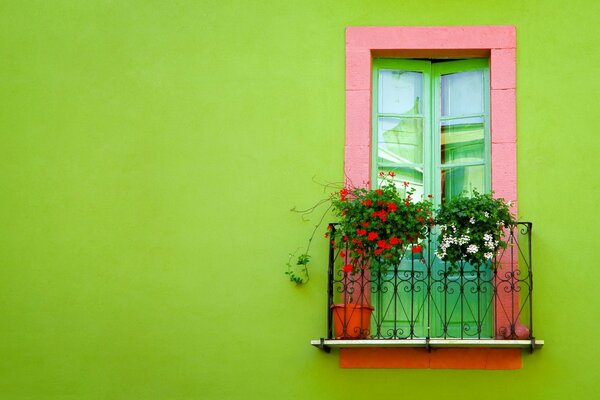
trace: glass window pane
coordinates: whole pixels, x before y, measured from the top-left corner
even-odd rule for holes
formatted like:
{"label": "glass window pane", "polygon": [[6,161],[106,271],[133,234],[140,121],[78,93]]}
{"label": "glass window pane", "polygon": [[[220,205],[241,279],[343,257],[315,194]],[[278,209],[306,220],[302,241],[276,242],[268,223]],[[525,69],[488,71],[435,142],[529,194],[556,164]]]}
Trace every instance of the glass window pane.
{"label": "glass window pane", "polygon": [[481,70],[477,70],[443,75],[441,79],[441,102],[442,116],[455,116],[475,114],[479,114],[484,112],[484,95],[483,74]]}
{"label": "glass window pane", "polygon": [[448,163],[484,162],[484,118],[476,118],[468,118],[444,121],[441,122],[441,163]]}
{"label": "glass window pane", "polygon": [[442,199],[447,200],[464,192],[468,194],[472,193],[474,189],[481,194],[485,192],[484,180],[485,176],[485,167],[482,165],[477,165],[475,166],[454,167],[448,168],[443,168],[441,172],[442,184]]}
{"label": "glass window pane", "polygon": [[378,109],[379,113],[408,114],[418,114],[422,112],[422,73],[396,70],[379,70]]}
{"label": "glass window pane", "polygon": [[[395,175],[393,179],[394,184],[402,195],[406,195],[406,187],[404,186],[404,182],[408,182],[411,188],[415,188],[415,192],[413,195],[413,200],[417,201],[422,199],[424,192],[423,171],[423,167],[378,167],[378,186],[381,186],[383,179],[379,177],[379,173],[382,172],[388,177],[389,172],[393,172]],[[424,195],[430,194],[428,193]]]}
{"label": "glass window pane", "polygon": [[378,120],[378,158],[379,158],[389,163],[402,164],[412,163],[419,164],[423,161],[423,118],[400,118],[380,117]]}

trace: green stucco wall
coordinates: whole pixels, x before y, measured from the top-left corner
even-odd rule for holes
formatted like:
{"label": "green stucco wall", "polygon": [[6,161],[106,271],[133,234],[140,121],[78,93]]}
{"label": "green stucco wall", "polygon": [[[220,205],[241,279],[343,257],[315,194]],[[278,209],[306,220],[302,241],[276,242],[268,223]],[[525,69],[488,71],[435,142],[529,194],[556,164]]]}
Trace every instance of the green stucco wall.
{"label": "green stucco wall", "polygon": [[[510,389],[529,399],[589,399],[600,387],[597,372],[599,319],[597,243],[600,141],[598,137],[600,2],[588,1],[336,1],[15,1],[0,2],[0,399],[329,399],[390,398],[438,398],[511,399]],[[521,371],[403,370],[339,370],[337,353],[326,354],[308,346],[308,340],[325,334],[325,242],[315,245],[312,281],[304,288],[293,287],[283,275],[288,252],[303,244],[312,226],[288,211],[293,205],[308,206],[324,194],[310,179],[341,180],[344,132],[344,27],[356,25],[478,25],[509,24],[517,26],[518,175],[520,217],[534,222],[535,321],[537,337],[547,340],[544,350],[524,357]]]}

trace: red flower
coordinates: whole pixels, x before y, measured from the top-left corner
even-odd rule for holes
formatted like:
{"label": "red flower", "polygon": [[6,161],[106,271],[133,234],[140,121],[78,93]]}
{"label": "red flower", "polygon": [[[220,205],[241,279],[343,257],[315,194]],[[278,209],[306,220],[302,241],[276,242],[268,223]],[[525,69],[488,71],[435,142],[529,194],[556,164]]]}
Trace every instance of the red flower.
{"label": "red flower", "polygon": [[391,245],[396,245],[400,243],[401,241],[396,237],[391,237],[389,241]]}
{"label": "red flower", "polygon": [[343,251],[340,252],[340,257],[344,258],[346,255],[347,254]]}
{"label": "red flower", "polygon": [[357,234],[361,236],[366,235],[367,233],[367,231],[363,229],[357,229]]}
{"label": "red flower", "polygon": [[372,241],[378,238],[378,233],[374,232],[369,232],[367,238],[370,241]]}
{"label": "red flower", "polygon": [[340,190],[340,195],[341,201],[346,201],[346,198],[349,193],[349,190],[346,188],[344,188]]}
{"label": "red flower", "polygon": [[367,199],[363,201],[362,204],[366,206],[371,206],[373,204],[371,199]]}
{"label": "red flower", "polygon": [[412,253],[421,253],[422,249],[422,246],[418,244],[417,245],[413,245],[412,248]]}
{"label": "red flower", "polygon": [[383,177],[384,175],[385,177],[385,174],[382,170],[380,173],[379,171],[379,176]]}
{"label": "red flower", "polygon": [[325,238],[328,238],[329,237],[329,233],[327,231],[324,235]]}
{"label": "red flower", "polygon": [[394,177],[395,175],[396,174],[392,171],[389,171],[388,174],[389,176]]}
{"label": "red flower", "polygon": [[409,182],[405,181],[403,183],[404,187],[408,187],[409,186]]}
{"label": "red flower", "polygon": [[417,211],[419,214],[421,212],[421,208],[418,208]]}
{"label": "red flower", "polygon": [[423,223],[421,222],[423,222],[423,218],[419,216],[418,218],[419,222]]}
{"label": "red flower", "polygon": [[374,252],[375,255],[380,255],[383,251],[383,249],[375,249]]}
{"label": "red flower", "polygon": [[394,203],[388,203],[387,208],[389,212],[395,212],[397,209],[397,205]]}
{"label": "red flower", "polygon": [[386,205],[385,201],[379,201],[378,200],[377,205],[381,207]]}
{"label": "red flower", "polygon": [[352,264],[347,264],[345,265],[344,265],[343,269],[342,269],[344,273],[348,273],[352,272],[353,268]]}
{"label": "red flower", "polygon": [[387,218],[387,213],[383,210],[381,210],[379,214],[379,218],[383,221],[381,222],[386,222]]}
{"label": "red flower", "polygon": [[344,242],[348,241],[348,236],[343,236],[343,240]]}
{"label": "red flower", "polygon": [[385,210],[381,210],[377,212],[373,212],[371,215],[374,217],[379,217],[384,223],[387,219],[387,214]]}
{"label": "red flower", "polygon": [[405,206],[408,207],[409,205],[409,201],[405,201]]}
{"label": "red flower", "polygon": [[368,227],[369,226],[369,222],[363,222],[361,225],[364,227]]}
{"label": "red flower", "polygon": [[387,212],[386,214],[385,210],[379,210],[381,211],[374,212],[370,215],[373,217],[378,217],[383,221],[385,222],[386,220]]}
{"label": "red flower", "polygon": [[377,246],[381,248],[387,248],[388,246],[387,242],[384,240],[378,240],[377,242]]}
{"label": "red flower", "polygon": [[334,245],[335,244],[335,240],[331,240],[331,244]]}
{"label": "red flower", "polygon": [[377,189],[375,190],[376,194],[381,196],[383,193],[382,189]]}

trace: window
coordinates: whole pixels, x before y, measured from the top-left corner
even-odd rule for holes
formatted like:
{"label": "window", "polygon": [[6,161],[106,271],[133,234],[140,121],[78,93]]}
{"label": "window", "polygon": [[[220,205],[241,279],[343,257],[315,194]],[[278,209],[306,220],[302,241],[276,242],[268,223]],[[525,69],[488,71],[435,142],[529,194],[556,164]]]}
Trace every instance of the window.
{"label": "window", "polygon": [[[387,176],[390,171],[394,172],[397,189],[405,190],[403,182],[409,182],[411,187],[416,189],[417,200],[430,194],[439,202],[464,192],[477,191],[481,193],[490,192],[489,77],[489,61],[485,58],[453,61],[443,60],[421,60],[390,58],[374,58],[372,64],[372,182],[378,182],[380,171]],[[380,321],[384,331],[406,333],[411,332],[418,337],[444,337],[444,328],[451,337],[463,337],[462,325],[476,326],[481,322],[481,331],[476,333],[476,337],[492,338],[493,334],[493,317],[488,308],[463,315],[454,312],[453,304],[459,303],[457,293],[441,295],[441,285],[432,285],[434,295],[427,301],[425,297],[426,287],[418,283],[393,285],[394,273],[390,272],[372,294],[372,302],[375,306],[375,320]],[[398,273],[403,277],[415,272],[419,276],[429,276],[425,265],[413,263],[409,254],[401,261]],[[468,290],[462,295],[467,304],[492,305],[491,287],[482,286],[484,293],[472,293]],[[444,274],[444,263],[434,261],[430,266],[433,276]],[[462,277],[457,273],[449,273],[449,284],[452,288]],[[464,273],[467,279],[475,279],[477,273],[469,264]],[[484,279],[491,280],[491,270],[480,271]],[[403,307],[389,307],[398,303]],[[428,310],[431,303],[436,310]],[[448,318],[437,318],[439,314]],[[425,315],[431,315],[426,322]]]}
{"label": "window", "polygon": [[464,191],[489,192],[490,186],[489,71],[487,59],[476,59],[448,61],[377,58],[373,61],[372,132],[372,181],[377,182],[379,172],[394,171],[399,189],[403,188],[401,182],[408,181],[417,191],[417,196],[431,194],[439,201],[459,194]]}
{"label": "window", "polygon": [[[414,183],[420,182],[423,193],[429,192],[437,197],[453,195],[464,188],[493,190],[497,196],[515,201],[512,211],[517,212],[516,153],[516,32],[513,26],[392,26],[386,27],[349,27],[346,31],[346,131],[344,173],[348,184],[359,185],[374,181],[379,168],[393,168]],[[488,349],[439,349],[435,352],[418,352],[402,348],[341,348],[340,365],[346,367],[473,368],[520,368],[521,356],[519,349],[503,349],[496,353]],[[487,59],[487,70],[483,76],[489,83],[484,83],[483,108],[471,113],[468,104],[458,104],[456,108],[450,103],[442,105],[442,94],[451,97],[453,93],[442,91],[441,79],[451,88],[457,83],[458,73],[466,85],[469,80],[470,63],[482,62],[473,59]],[[397,84],[422,90],[422,97],[403,100],[389,108],[384,104],[380,115],[373,96],[379,87],[374,83],[374,71],[383,66],[380,59],[387,59],[387,69],[407,72]],[[500,334],[508,322],[500,318],[493,324],[494,335]],[[407,139],[404,148],[394,141],[394,128]],[[379,133],[379,118],[397,118],[395,122],[383,120],[381,140]],[[419,61],[428,59],[465,59],[454,62]],[[382,78],[397,79],[398,73],[390,72]],[[430,88],[439,79],[439,92]],[[486,359],[486,366],[477,363],[479,357]],[[497,304],[507,302],[500,293]],[[483,118],[483,145],[481,138]]]}

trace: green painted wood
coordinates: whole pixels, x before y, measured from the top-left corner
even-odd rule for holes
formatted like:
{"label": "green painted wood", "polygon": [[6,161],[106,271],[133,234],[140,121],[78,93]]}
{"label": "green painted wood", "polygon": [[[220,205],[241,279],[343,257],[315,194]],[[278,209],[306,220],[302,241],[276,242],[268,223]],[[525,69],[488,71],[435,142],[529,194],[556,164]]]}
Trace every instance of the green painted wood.
{"label": "green painted wood", "polygon": [[[430,141],[431,117],[431,98],[430,94],[431,80],[431,62],[418,60],[394,59],[373,59],[372,139],[372,183],[376,184],[380,168],[394,170],[400,182],[405,179],[399,171],[410,168],[416,171],[423,171],[423,191],[429,194],[431,189],[431,168],[425,167],[431,163]],[[407,252],[396,271],[391,271],[381,276],[378,283],[379,288],[372,296],[372,301],[375,308],[372,334],[383,337],[425,337],[427,333],[427,307],[426,286],[424,281],[419,282],[418,277],[424,277],[426,272],[424,265],[417,259],[413,260],[411,253]],[[414,134],[422,134],[422,163],[409,162],[393,163],[378,161],[378,121],[379,117],[397,117],[406,120],[419,118],[423,121],[419,132],[415,130]],[[403,114],[383,113],[379,112],[379,78],[381,69],[422,73],[422,95],[421,99],[422,109],[416,106],[408,113]],[[397,130],[402,130],[406,133],[410,128],[400,126]],[[377,332],[375,326],[381,321],[381,330]],[[411,290],[412,286],[419,290]]]}
{"label": "green painted wood", "polygon": [[[430,172],[425,166],[432,162],[429,158],[430,152],[426,150],[431,146],[429,133],[431,117],[430,110],[430,105],[431,65],[429,61],[398,59],[375,58],[373,62],[372,75],[373,99],[372,104],[372,164],[371,183],[376,186],[378,172],[380,167],[387,167],[391,169],[402,170],[409,168],[423,173],[424,192],[429,190],[427,186],[432,178],[426,175]],[[399,114],[378,112],[379,88],[379,75],[382,70],[389,70],[421,73],[422,79],[422,86],[423,90],[421,101],[423,110],[419,110],[416,105],[410,113]],[[412,127],[408,127],[411,119],[423,121],[420,130],[414,129],[413,133],[422,135],[422,162],[417,163],[406,161],[394,163],[384,163],[378,162],[378,122],[380,117],[389,117],[402,118],[403,120],[396,129],[405,133],[407,137]]]}
{"label": "green painted wood", "polygon": [[[481,165],[484,167],[483,180],[484,191],[488,193],[491,189],[491,155],[489,107],[489,59],[468,59],[464,60],[441,62],[432,64],[432,139],[433,147],[431,150],[433,154],[433,166],[432,164],[434,182],[433,189],[434,200],[438,205],[442,200],[442,183],[441,140],[440,134],[442,121],[454,120],[460,118],[471,118],[478,117],[483,119],[484,123],[484,158],[483,162],[478,164],[464,163],[453,163],[452,166],[456,167],[474,165]],[[441,80],[443,75],[447,75],[470,71],[481,71],[483,79],[484,101],[482,113],[475,114],[457,115],[446,117],[442,117],[441,112]],[[453,195],[459,194],[455,191]]]}
{"label": "green painted wood", "polygon": [[[373,98],[372,103],[372,184],[377,184],[377,175],[380,170],[399,170],[407,176],[409,168],[422,171],[423,195],[432,193],[438,206],[442,200],[442,170],[446,179],[447,195],[452,196],[459,194],[468,181],[477,178],[482,182],[480,190],[486,192],[491,191],[489,96],[489,63],[487,59],[475,59],[439,62],[423,60],[391,59],[375,58],[373,62],[372,75]],[[489,268],[478,271],[470,265],[464,265],[461,272],[448,272],[439,260],[434,261],[432,272],[436,276],[444,276],[444,281],[433,286],[431,301],[426,297],[426,281],[419,281],[426,273],[424,265],[407,253],[397,269],[382,276],[372,300],[375,307],[372,334],[382,336],[412,337],[489,338],[493,331],[493,295],[491,285],[482,291],[475,290],[479,280],[489,279],[491,272]],[[483,89],[483,106],[480,113],[441,116],[441,84],[443,75],[480,70],[482,75]],[[380,90],[380,73],[383,69],[422,73],[422,109],[416,106],[407,113],[399,114],[379,112]],[[422,162],[393,162],[379,158],[379,121],[381,117],[400,118],[404,121],[422,119],[422,133],[406,122],[390,129],[407,139],[407,146],[411,138],[407,133],[422,134]],[[454,124],[455,128],[448,129],[447,139],[451,133],[461,140],[456,143],[446,143],[445,152],[451,159],[442,164],[441,155],[441,124]],[[441,295],[444,291],[442,285],[447,285],[451,292],[446,296]],[[375,322],[381,322],[381,331],[375,332]],[[477,141],[483,128],[483,143]],[[444,327],[444,321],[450,322]]]}
{"label": "green painted wood", "polygon": [[[467,168],[484,170],[479,173],[483,179],[483,192],[491,191],[491,167],[489,101],[489,61],[485,59],[471,59],[436,63],[432,65],[432,112],[433,120],[432,124],[434,196],[438,205],[442,200],[442,186],[445,182],[448,189],[445,194],[448,198],[460,194],[465,186]],[[436,259],[432,267],[433,276],[444,276],[444,282],[438,286],[447,285],[447,290],[441,291],[432,288],[431,325],[431,337],[466,338],[491,338],[493,333],[493,290],[491,285],[481,284],[492,277],[490,266],[484,266],[478,269],[468,263],[450,273],[448,267]],[[479,118],[483,123],[483,159],[479,162],[458,162],[442,163],[441,154],[441,124],[446,121],[460,121],[461,117],[465,119]],[[443,76],[476,70],[482,74],[483,92],[483,106],[481,113],[473,114],[442,116],[442,101],[441,84]],[[456,145],[454,151],[451,144],[445,148],[455,152],[455,158],[463,157],[468,159],[471,152],[478,151],[477,145],[467,145],[463,144]],[[460,135],[468,135],[472,126],[464,124],[459,127]],[[442,172],[445,168],[446,172],[444,182],[442,182]],[[476,290],[478,286],[483,290]],[[448,322],[446,327],[444,321]]]}

